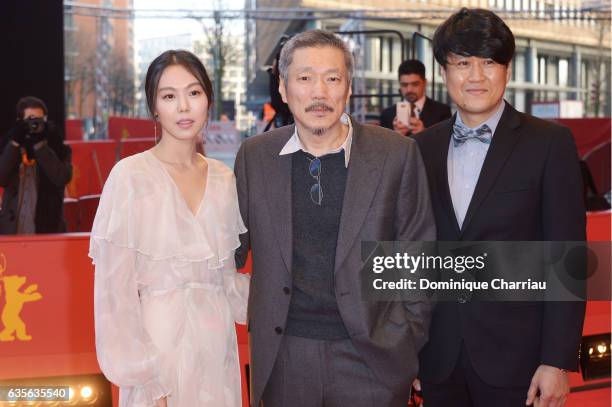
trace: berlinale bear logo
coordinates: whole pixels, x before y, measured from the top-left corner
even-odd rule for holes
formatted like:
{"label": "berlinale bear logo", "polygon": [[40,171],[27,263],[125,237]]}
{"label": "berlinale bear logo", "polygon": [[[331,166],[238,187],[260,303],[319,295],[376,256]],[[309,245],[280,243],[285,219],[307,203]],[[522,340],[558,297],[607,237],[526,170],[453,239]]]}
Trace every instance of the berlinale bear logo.
{"label": "berlinale bear logo", "polygon": [[4,307],[0,316],[4,328],[0,333],[0,341],[4,342],[17,340],[24,341],[29,341],[33,338],[26,333],[26,325],[20,316],[24,303],[36,301],[42,299],[42,295],[37,292],[38,284],[31,284],[23,290],[19,290],[26,282],[26,276],[12,275],[8,276],[4,274],[6,270],[6,258],[4,254],[0,254],[0,284],[0,296],[4,293],[6,298]]}

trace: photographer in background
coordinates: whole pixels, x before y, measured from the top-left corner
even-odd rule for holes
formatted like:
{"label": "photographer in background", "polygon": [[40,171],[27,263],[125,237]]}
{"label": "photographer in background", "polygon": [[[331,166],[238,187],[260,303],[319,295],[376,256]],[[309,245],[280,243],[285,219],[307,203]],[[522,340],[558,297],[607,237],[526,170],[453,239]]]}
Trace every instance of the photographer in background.
{"label": "photographer in background", "polygon": [[[426,96],[426,89],[427,83],[425,66],[417,59],[403,61],[398,68],[399,91],[402,97],[402,101],[389,107],[382,112],[380,118],[380,125],[393,130],[402,135],[407,136],[416,134],[437,123],[451,117],[451,111],[449,107]],[[399,108],[406,108],[406,111],[398,111]]]}
{"label": "photographer in background", "polygon": [[47,118],[47,107],[43,101],[35,97],[28,96],[20,99],[16,106],[17,120],[12,129],[0,139],[0,184],[4,189],[0,218],[0,234],[60,233],[65,231],[63,211],[64,188],[70,181],[72,176],[71,149],[63,143],[63,136]]}
{"label": "photographer in background", "polygon": [[269,84],[270,104],[275,112],[274,117],[269,121],[264,130],[264,133],[272,128],[278,128],[295,123],[294,122],[294,118],[287,104],[282,99],[279,89],[280,78],[279,74],[278,63],[283,46],[288,41],[289,37],[283,36],[280,41],[278,51],[271,67],[267,71],[269,75]]}

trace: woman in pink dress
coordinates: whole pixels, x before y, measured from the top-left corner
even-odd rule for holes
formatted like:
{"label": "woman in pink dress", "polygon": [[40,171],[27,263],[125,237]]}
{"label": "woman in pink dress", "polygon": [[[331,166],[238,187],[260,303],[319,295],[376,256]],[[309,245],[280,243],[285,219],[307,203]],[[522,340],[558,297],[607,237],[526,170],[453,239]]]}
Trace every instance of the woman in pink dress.
{"label": "woman in pink dress", "polygon": [[239,234],[246,230],[239,214],[234,173],[221,162],[204,157],[196,151],[196,144],[200,142],[213,98],[211,82],[203,65],[195,55],[185,51],[167,51],[154,60],[148,70],[145,84],[148,107],[162,128],[160,142],[148,151],[123,159],[114,166],[105,185],[92,230],[89,254],[95,265],[95,319],[97,355],[101,369],[109,380],[120,386],[120,407],[219,407],[241,406],[241,382],[234,323],[245,323],[249,276],[235,272],[234,251],[239,245]]}

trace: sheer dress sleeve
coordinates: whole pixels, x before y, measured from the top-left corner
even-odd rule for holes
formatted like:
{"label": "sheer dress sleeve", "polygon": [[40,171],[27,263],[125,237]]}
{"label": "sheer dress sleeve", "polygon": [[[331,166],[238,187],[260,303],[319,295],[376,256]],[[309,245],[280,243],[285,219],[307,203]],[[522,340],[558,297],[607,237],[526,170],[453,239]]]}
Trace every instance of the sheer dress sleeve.
{"label": "sheer dress sleeve", "polygon": [[[214,188],[220,192],[215,198],[214,206],[218,215],[217,222],[207,222],[207,234],[211,243],[212,250],[216,255],[209,260],[209,267],[214,268],[219,267],[223,274],[224,291],[229,303],[233,318],[236,323],[242,324],[246,323],[250,279],[250,275],[237,272],[234,254],[236,249],[240,246],[239,234],[244,234],[247,230],[242,220],[239,210],[235,176],[229,168],[224,167],[219,172],[217,177],[211,177],[209,187]],[[212,183],[218,182],[219,186]]]}
{"label": "sheer dress sleeve", "polygon": [[136,268],[136,250],[134,232],[127,219],[133,212],[134,191],[129,182],[129,175],[120,163],[113,170],[105,185],[92,230],[89,255],[93,260],[95,266],[94,305],[95,329],[97,358],[102,371],[111,382],[122,388],[129,388],[127,405],[147,407],[154,406],[157,399],[169,395],[172,391],[163,383],[158,351],[143,326]]}

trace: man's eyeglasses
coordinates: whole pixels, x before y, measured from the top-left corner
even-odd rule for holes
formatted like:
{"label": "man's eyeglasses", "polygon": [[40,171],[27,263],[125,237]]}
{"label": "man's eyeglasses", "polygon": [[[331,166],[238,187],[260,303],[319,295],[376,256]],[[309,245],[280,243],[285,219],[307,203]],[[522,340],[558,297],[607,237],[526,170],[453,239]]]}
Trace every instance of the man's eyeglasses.
{"label": "man's eyeglasses", "polygon": [[313,202],[318,205],[321,205],[323,194],[320,180],[321,170],[321,162],[319,158],[315,158],[310,161],[309,168],[309,172],[312,177],[317,181],[310,189],[310,197]]}

